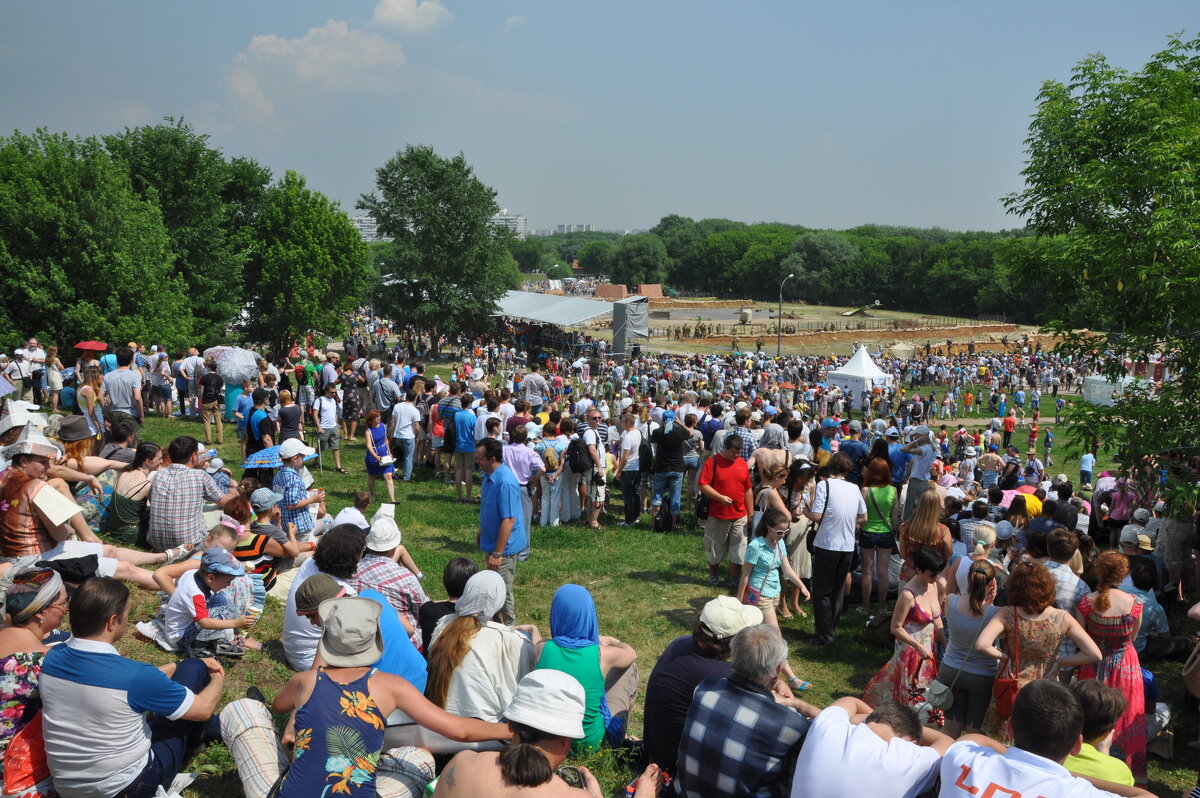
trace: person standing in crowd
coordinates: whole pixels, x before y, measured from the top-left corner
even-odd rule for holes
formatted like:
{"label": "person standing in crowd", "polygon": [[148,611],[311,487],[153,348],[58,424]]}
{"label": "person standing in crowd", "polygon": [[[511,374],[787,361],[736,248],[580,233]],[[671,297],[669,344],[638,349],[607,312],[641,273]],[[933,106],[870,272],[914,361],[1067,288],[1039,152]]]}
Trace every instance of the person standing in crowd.
{"label": "person standing in crowd", "polygon": [[814,644],[824,646],[835,641],[844,603],[846,578],[850,570],[854,552],[857,528],[867,521],[867,508],[861,490],[844,479],[852,467],[846,455],[839,453],[832,457],[827,468],[828,477],[817,485],[813,505],[805,514],[817,527],[814,538],[812,590],[816,632]]}
{"label": "person standing in crowd", "polygon": [[325,386],[323,395],[316,399],[311,410],[313,421],[318,429],[319,446],[324,450],[332,450],[336,471],[341,474],[349,473],[342,467],[340,451],[340,441],[338,417],[340,407],[337,397],[337,382],[332,382]]}
{"label": "person standing in crowd", "polygon": [[607,498],[606,473],[606,464],[607,454],[605,448],[607,440],[607,428],[601,424],[602,415],[599,408],[592,406],[586,412],[587,425],[579,434],[594,466],[590,472],[582,475],[581,480],[585,483],[588,524],[591,529],[600,529],[599,517]]}
{"label": "person standing in crowd", "polygon": [[405,483],[411,482],[417,440],[421,432],[421,414],[415,404],[417,392],[409,388],[405,393],[402,401],[390,408],[390,439],[395,442],[394,455],[402,468],[402,478]]}
{"label": "person standing in crowd", "polygon": [[484,475],[481,487],[480,518],[480,530],[476,541],[480,551],[486,552],[486,569],[498,572],[503,580],[505,595],[502,607],[502,620],[511,627],[515,622],[515,600],[513,585],[519,553],[527,547],[527,537],[519,494],[520,486],[511,469],[504,464],[504,446],[496,439],[486,439],[478,444],[475,451],[475,462]]}
{"label": "person standing in crowd", "polygon": [[744,561],[747,543],[746,531],[752,519],[753,507],[752,487],[747,462],[741,458],[742,440],[736,436],[725,436],[720,452],[706,461],[699,479],[699,491],[708,501],[708,517],[704,523],[704,545],[709,571],[709,582],[713,587],[721,584],[719,572],[721,561],[728,559],[731,586],[737,584]]}
{"label": "person standing in crowd", "polygon": [[862,473],[861,489],[869,516],[857,536],[863,563],[861,579],[861,592],[862,602],[859,612],[871,614],[873,590],[877,589],[879,594],[877,613],[884,614],[890,589],[890,567],[891,555],[897,546],[895,531],[899,515],[896,490],[890,482],[890,473],[886,461],[877,457],[869,461]]}
{"label": "person standing in crowd", "polygon": [[635,526],[639,523],[642,508],[639,487],[641,477],[640,460],[640,453],[643,436],[642,432],[636,428],[636,417],[629,412],[621,416],[622,427],[620,453],[617,470],[619,477],[624,509],[624,520],[617,525],[624,527]]}
{"label": "person standing in crowd", "polygon": [[14,353],[15,357],[24,361],[28,367],[28,386],[22,386],[22,392],[30,394],[31,401],[39,406],[45,404],[42,389],[42,382],[48,362],[46,351],[41,348],[36,337],[30,337],[23,348],[18,348]]}
{"label": "person standing in crowd", "polygon": [[379,411],[372,409],[367,411],[365,418],[365,464],[368,477],[367,491],[374,502],[376,480],[382,478],[386,485],[389,503],[395,504],[394,467],[394,459],[389,450],[388,436]]}
{"label": "person standing in crowd", "polygon": [[[654,447],[652,510],[656,516],[661,514],[665,493],[672,522],[679,520],[682,486],[685,467],[685,453],[692,442],[692,430],[677,422],[675,411],[665,410],[662,414],[662,426],[651,433],[650,442]],[[694,451],[695,463],[698,463],[698,451]]]}
{"label": "person standing in crowd", "polygon": [[[470,409],[473,403],[472,395],[468,392],[463,392],[460,398],[460,408],[447,423],[454,424],[454,440],[453,463],[456,497],[460,503],[471,503],[473,499],[473,454],[475,450],[475,438],[476,416]],[[528,526],[529,517],[525,519]]]}
{"label": "person standing in crowd", "polygon": [[[966,587],[948,595],[944,620],[950,640],[939,666],[937,681],[951,688],[952,705],[945,713],[944,731],[952,738],[957,738],[965,728],[972,733],[980,732],[991,699],[997,668],[995,661],[977,652],[974,647],[982,629],[999,610],[994,605],[997,590],[996,567],[985,559],[977,560],[963,558],[968,564],[965,575]],[[956,579],[953,587],[959,587]]]}
{"label": "person standing in crowd", "polygon": [[902,520],[907,522],[912,515],[921,496],[932,488],[931,471],[936,455],[931,441],[929,427],[922,425],[914,427],[911,440],[901,448],[902,452],[911,456],[909,463],[907,481],[902,512]]}
{"label": "person standing in crowd", "polygon": [[[109,421],[125,420],[133,424],[136,430],[140,430],[144,420],[144,408],[141,388],[142,382],[140,374],[132,370],[133,352],[127,347],[122,347],[116,351],[117,368],[103,377],[102,384],[107,403]],[[135,442],[140,442],[139,438],[135,435]]]}
{"label": "person standing in crowd", "polygon": [[216,371],[216,363],[211,357],[205,360],[206,372],[200,377],[201,405],[201,414],[205,430],[205,446],[209,447],[213,446],[212,426],[216,426],[217,436],[217,445],[223,445],[223,423],[220,403],[224,392],[224,380]]}

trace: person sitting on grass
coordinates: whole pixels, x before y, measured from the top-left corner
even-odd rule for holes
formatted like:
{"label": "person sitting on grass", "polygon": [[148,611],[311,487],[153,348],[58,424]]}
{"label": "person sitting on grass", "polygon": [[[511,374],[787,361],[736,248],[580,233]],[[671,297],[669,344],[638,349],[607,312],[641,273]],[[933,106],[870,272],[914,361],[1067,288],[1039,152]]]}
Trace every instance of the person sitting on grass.
{"label": "person sitting on grass", "polygon": [[207,548],[201,557],[199,569],[189,571],[182,575],[167,605],[163,625],[167,640],[190,657],[193,651],[210,651],[212,656],[240,656],[247,649],[260,650],[262,644],[247,636],[239,637],[236,632],[250,627],[257,619],[221,593],[237,578],[246,576],[244,566],[223,547]]}
{"label": "person sitting on grass", "polygon": [[[278,782],[278,798],[307,798],[329,794],[398,796],[420,794],[435,775],[433,759],[429,752],[411,746],[383,750],[387,718],[399,709],[421,726],[456,741],[471,742],[512,739],[510,726],[452,715],[430,703],[409,681],[374,667],[384,653],[384,641],[380,628],[381,604],[368,599],[343,597],[322,601],[316,615],[322,630],[318,651],[321,666],[295,674],[268,708],[250,697],[233,702],[221,715],[221,725],[247,796],[263,796]],[[281,741],[276,738],[270,712],[293,713]],[[294,756],[289,768],[283,746],[293,748]]]}
{"label": "person sitting on grass", "polygon": [[1132,787],[1135,783],[1132,771],[1125,762],[1111,755],[1111,750],[1116,723],[1125,710],[1125,698],[1119,690],[1109,687],[1094,679],[1084,679],[1071,684],[1071,689],[1078,700],[1083,712],[1082,743],[1078,752],[1067,757],[1063,767],[1078,775],[1089,776]]}
{"label": "person sitting on grass", "polygon": [[[432,798],[472,798],[483,795],[513,798],[596,798],[602,794],[601,785],[587,767],[577,767],[582,784],[575,788],[556,772],[574,746],[584,736],[585,690],[579,682],[568,674],[553,670],[536,670],[522,679],[511,702],[504,711],[504,716],[515,735],[515,742],[500,752],[461,751],[449,763],[438,780]],[[633,798],[653,798],[657,793],[659,767],[651,763],[638,778]]]}
{"label": "person sitting on grass", "polygon": [[428,654],[432,635],[439,621],[445,616],[454,614],[455,606],[462,594],[467,582],[479,569],[474,560],[464,557],[457,557],[450,560],[443,570],[442,583],[448,599],[441,601],[428,601],[422,604],[418,611],[418,623],[421,634],[421,651]]}
{"label": "person sitting on grass", "polygon": [[591,594],[582,586],[566,583],[555,592],[550,609],[551,638],[541,642],[537,668],[558,670],[571,675],[584,685],[588,697],[584,722],[584,736],[573,744],[572,750],[578,753],[598,749],[605,741],[617,747],[623,741],[630,709],[638,688],[637,653],[631,646],[615,638],[600,635],[596,610]]}

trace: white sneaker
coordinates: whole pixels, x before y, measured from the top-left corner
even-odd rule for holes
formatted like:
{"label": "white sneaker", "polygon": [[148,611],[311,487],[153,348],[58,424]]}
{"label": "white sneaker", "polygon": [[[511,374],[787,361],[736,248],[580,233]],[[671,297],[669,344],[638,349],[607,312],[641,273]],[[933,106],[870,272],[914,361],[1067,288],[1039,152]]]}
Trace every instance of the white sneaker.
{"label": "white sneaker", "polygon": [[176,648],[167,640],[165,631],[160,624],[155,621],[137,623],[135,628],[139,634],[155,643],[166,652],[172,653],[176,652]]}

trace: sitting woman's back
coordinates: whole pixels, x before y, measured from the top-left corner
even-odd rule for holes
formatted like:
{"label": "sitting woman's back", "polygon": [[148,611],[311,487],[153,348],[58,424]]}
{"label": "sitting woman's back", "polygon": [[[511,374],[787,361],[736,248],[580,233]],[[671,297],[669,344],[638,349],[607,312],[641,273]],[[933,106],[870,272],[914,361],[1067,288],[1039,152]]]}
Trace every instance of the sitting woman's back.
{"label": "sitting woman's back", "polygon": [[506,591],[502,577],[496,571],[482,571],[471,577],[455,607],[455,612],[440,621],[431,639],[426,697],[452,714],[495,722],[500,722],[521,678],[534,668],[536,657],[531,641],[517,631],[490,620],[503,607]]}

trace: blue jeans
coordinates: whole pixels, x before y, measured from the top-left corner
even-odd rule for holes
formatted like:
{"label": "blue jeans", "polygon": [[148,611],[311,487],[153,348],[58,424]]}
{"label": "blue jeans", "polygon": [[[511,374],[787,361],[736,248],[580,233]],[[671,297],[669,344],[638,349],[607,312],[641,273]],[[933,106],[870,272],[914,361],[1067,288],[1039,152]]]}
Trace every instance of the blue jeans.
{"label": "blue jeans", "polygon": [[[149,722],[151,734],[151,746],[148,763],[142,773],[114,798],[153,798],[159,786],[168,788],[177,774],[182,771],[193,751],[205,740],[220,739],[219,716],[215,715],[208,721],[170,720],[161,716],[153,716]],[[186,686],[194,693],[198,693],[209,683],[209,673],[203,662],[197,659],[185,659],[178,663],[172,680]]]}
{"label": "blue jeans", "polygon": [[405,483],[411,481],[415,448],[415,439],[394,439],[396,456],[402,466],[403,480]]}
{"label": "blue jeans", "polygon": [[678,518],[680,513],[680,502],[683,472],[655,472],[653,476],[652,506],[657,507],[662,506],[664,489],[670,489],[670,510],[673,516]]}

